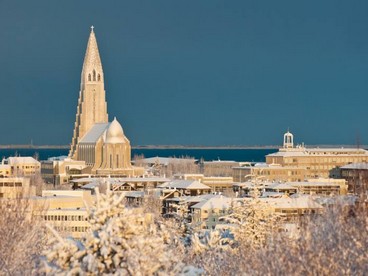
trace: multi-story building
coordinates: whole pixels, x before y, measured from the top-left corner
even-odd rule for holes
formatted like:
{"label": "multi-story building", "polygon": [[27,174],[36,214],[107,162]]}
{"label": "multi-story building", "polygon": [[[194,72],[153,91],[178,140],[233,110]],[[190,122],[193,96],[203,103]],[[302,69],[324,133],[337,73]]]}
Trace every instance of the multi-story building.
{"label": "multi-story building", "polygon": [[0,164],[0,177],[10,177],[11,175],[11,166],[9,165],[4,165]]}
{"label": "multi-story building", "polygon": [[240,166],[232,168],[233,172],[233,176],[234,182],[243,182],[250,178],[254,178],[254,177],[271,181],[302,181],[307,178],[308,174],[306,168],[292,166],[284,167],[280,165],[276,164],[257,163],[253,165]]}
{"label": "multi-story building", "polygon": [[211,192],[211,188],[210,187],[199,182],[195,180],[174,180],[162,184],[157,187],[167,191],[173,191],[171,192],[177,191],[182,195],[192,196],[196,196],[210,193]]}
{"label": "multi-story building", "polygon": [[368,163],[353,163],[340,167],[339,170],[338,168],[340,177],[346,179],[346,180],[348,184],[348,192],[358,195],[366,197],[364,198],[368,197]]}
{"label": "multi-story building", "polygon": [[285,167],[301,168],[306,170],[305,175],[306,178],[324,177],[328,177],[332,169],[351,163],[368,162],[368,151],[363,149],[357,148],[307,148],[303,145],[294,147],[293,140],[293,135],[288,131],[284,136],[284,142],[283,147],[278,152],[270,154],[266,156],[266,163],[270,165],[276,164]]}
{"label": "multi-story building", "polygon": [[91,171],[90,169],[83,160],[74,160],[65,157],[57,158],[54,157],[47,160],[41,162],[41,175],[45,182],[56,185],[64,184],[69,183],[72,179],[80,177],[84,177],[90,175]]}
{"label": "multi-story building", "polygon": [[226,176],[231,177],[232,175],[232,169],[233,167],[237,167],[241,165],[241,163],[239,162],[227,160],[216,160],[212,161],[204,161],[200,163],[200,166],[201,170],[205,176]]}
{"label": "multi-story building", "polygon": [[234,182],[232,177],[220,176],[206,176],[202,174],[176,174],[175,176],[174,174],[174,179],[191,180],[195,180],[200,182],[210,187],[212,192],[223,192],[227,191],[232,190],[233,185],[233,181]]}
{"label": "multi-story building", "polygon": [[221,196],[215,196],[204,200],[190,207],[192,216],[192,226],[204,229],[215,229],[216,225],[224,222],[220,222],[220,218],[227,214],[231,211],[231,207],[234,206],[236,200],[227,197]]}
{"label": "multi-story building", "polygon": [[49,224],[63,236],[71,236],[75,238],[79,238],[88,230],[90,226],[87,220],[87,212],[85,204],[92,207],[94,203],[94,199],[90,191],[86,191],[80,190],[81,191],[59,190],[44,190],[42,193],[42,197],[34,197],[30,198],[30,202],[33,209],[37,211],[43,220]]}
{"label": "multi-story building", "polygon": [[292,194],[297,192],[305,194],[314,195],[320,195],[329,196],[336,195],[334,196],[341,195],[347,195],[347,187],[345,179],[310,179],[309,181],[291,182],[279,183],[265,184],[264,188],[266,192],[274,192]]}
{"label": "multi-story building", "polygon": [[20,198],[26,196],[34,196],[36,193],[35,187],[30,185],[30,179],[26,177],[6,177],[4,178],[0,178],[0,198],[6,198],[11,199]]}
{"label": "multi-story building", "polygon": [[16,176],[32,176],[36,174],[40,173],[41,167],[41,163],[32,157],[8,157],[7,159],[3,159],[2,164],[3,165],[9,165],[11,170],[11,175]]}

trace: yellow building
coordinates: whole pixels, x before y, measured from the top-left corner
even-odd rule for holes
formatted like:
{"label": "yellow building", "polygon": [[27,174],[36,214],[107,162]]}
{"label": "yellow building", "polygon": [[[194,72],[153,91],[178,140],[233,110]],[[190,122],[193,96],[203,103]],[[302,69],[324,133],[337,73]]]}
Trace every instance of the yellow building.
{"label": "yellow building", "polygon": [[260,200],[270,205],[271,208],[273,208],[274,212],[281,214],[289,220],[292,220],[296,218],[304,215],[320,213],[323,211],[323,206],[318,203],[310,196],[303,195],[301,196],[292,198],[288,197],[276,198],[261,198]]}
{"label": "yellow building", "polygon": [[87,212],[85,208],[71,208],[67,209],[52,209],[45,211],[45,214],[43,214],[43,220],[53,226],[56,231],[63,236],[70,236],[74,238],[81,238],[84,233],[90,228],[90,224],[87,220]]}
{"label": "yellow building", "polygon": [[338,195],[346,195],[348,187],[346,180],[342,179],[324,179],[318,178],[320,179],[310,179],[306,181],[293,182],[277,183],[268,183],[264,184],[264,188],[266,192],[272,192],[292,194],[298,192],[303,194],[316,195],[332,196],[333,195],[337,196]]}
{"label": "yellow building", "polygon": [[41,162],[41,175],[45,182],[51,184],[57,185],[69,183],[72,179],[76,178],[85,177],[91,174],[91,168],[86,165],[85,161],[81,160],[75,160],[68,158],[58,158],[53,157]]}
{"label": "yellow building", "polygon": [[0,178],[0,198],[9,198],[7,199],[21,198],[25,196],[33,196],[36,194],[35,187],[31,186],[30,183],[30,179],[25,177],[8,177],[4,178]]}
{"label": "yellow building", "polygon": [[223,192],[228,190],[232,190],[233,185],[233,181],[234,182],[232,177],[220,176],[205,176],[202,174],[176,174],[175,176],[174,174],[174,179],[193,180],[199,181],[200,182],[205,185],[209,186],[211,188],[211,192]]}
{"label": "yellow building", "polygon": [[250,178],[254,177],[270,181],[301,181],[307,178],[308,174],[306,168],[290,166],[286,167],[276,164],[272,164],[258,163],[253,166],[235,167],[233,169],[233,176],[234,182],[243,182]]}
{"label": "yellow building", "polygon": [[[241,204],[245,201],[251,201],[255,199],[251,198],[240,199],[238,198],[234,199],[221,196],[214,196],[216,197],[205,198],[196,204],[191,206],[192,226],[204,229],[214,229],[220,225],[223,226],[219,228],[226,228],[226,222],[220,219],[230,213],[233,207]],[[297,217],[308,214],[321,213],[323,209],[323,206],[317,203],[312,197],[305,195],[300,195],[302,196],[291,198],[286,196],[277,198],[259,198],[260,201],[268,205],[268,206],[272,211],[285,217],[289,220],[293,220]]]}
{"label": "yellow building", "polygon": [[232,169],[233,167],[237,167],[241,165],[241,162],[232,161],[228,160],[215,160],[213,161],[205,161],[200,163],[201,170],[202,170],[204,175],[209,176],[226,176],[231,177],[232,175]]}
{"label": "yellow building", "polygon": [[75,160],[82,160],[86,162],[87,166],[91,167],[92,174],[131,176],[143,175],[145,169],[131,166],[131,149],[130,142],[125,135],[122,127],[115,117],[111,123],[108,122],[107,104],[105,99],[104,78],[104,74],[94,31],[92,26],[84,60],[81,78],[81,88],[79,96],[74,130],[69,157]]}
{"label": "yellow building", "polygon": [[9,165],[4,165],[0,164],[0,177],[7,177],[11,176],[11,166]]}
{"label": "yellow building", "polygon": [[87,213],[86,206],[93,206],[94,202],[94,198],[89,191],[77,190],[79,191],[63,190],[44,190],[42,193],[42,197],[31,197],[30,202],[33,210],[40,210],[40,215],[44,221],[48,223],[63,236],[70,236],[75,238],[79,238],[88,230],[90,226],[87,220]]}
{"label": "yellow building", "polygon": [[41,163],[32,157],[7,157],[9,158],[2,160],[2,165],[9,165],[11,169],[11,175],[16,176],[31,176],[40,173],[41,167]]}
{"label": "yellow building", "polygon": [[368,162],[368,151],[363,149],[343,148],[307,148],[303,145],[294,147],[293,140],[293,135],[288,131],[284,136],[284,145],[278,152],[270,154],[266,156],[266,163],[270,165],[276,164],[285,167],[301,168],[306,170],[305,178],[328,177],[331,169],[351,163]]}

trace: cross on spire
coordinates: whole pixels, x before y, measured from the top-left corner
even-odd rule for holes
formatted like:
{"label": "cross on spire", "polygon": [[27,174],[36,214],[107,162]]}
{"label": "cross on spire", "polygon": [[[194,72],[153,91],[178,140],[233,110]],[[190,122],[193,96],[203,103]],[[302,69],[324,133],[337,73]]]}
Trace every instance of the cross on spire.
{"label": "cross on spire", "polygon": [[94,26],[92,24],[91,29],[92,33],[94,30]]}

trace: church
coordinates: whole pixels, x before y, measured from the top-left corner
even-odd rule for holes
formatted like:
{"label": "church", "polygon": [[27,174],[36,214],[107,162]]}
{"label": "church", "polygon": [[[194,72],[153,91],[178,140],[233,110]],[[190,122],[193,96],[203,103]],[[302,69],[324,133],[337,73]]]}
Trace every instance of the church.
{"label": "church", "polygon": [[143,168],[131,166],[131,149],[130,142],[125,135],[122,127],[116,118],[110,123],[108,119],[107,104],[105,94],[103,69],[99,52],[96,37],[92,26],[88,42],[81,75],[81,83],[73,135],[69,156],[72,160],[85,161],[87,166],[90,167],[92,174],[123,176],[140,176],[144,172]]}

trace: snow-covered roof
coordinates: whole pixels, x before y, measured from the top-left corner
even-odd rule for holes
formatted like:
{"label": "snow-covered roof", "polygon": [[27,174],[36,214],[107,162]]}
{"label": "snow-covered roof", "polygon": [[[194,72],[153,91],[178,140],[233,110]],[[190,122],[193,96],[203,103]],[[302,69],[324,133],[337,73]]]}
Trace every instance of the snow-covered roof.
{"label": "snow-covered roof", "polygon": [[319,156],[323,155],[324,156],[339,156],[364,155],[368,155],[368,151],[363,149],[345,148],[308,148],[300,147],[302,148],[282,149],[281,149],[277,152],[266,155],[269,157],[277,156],[290,157],[296,156],[294,157],[309,156],[314,155]]}
{"label": "snow-covered roof", "polygon": [[207,164],[225,164],[223,165],[227,164],[234,165],[239,165],[239,162],[230,160],[214,160],[212,161],[205,161],[202,163]]}
{"label": "snow-covered roof", "polygon": [[168,178],[158,177],[143,177],[145,178],[139,177],[127,177],[107,178],[100,178],[86,177],[84,178],[80,178],[71,180],[71,182],[76,183],[82,183],[101,182],[107,181],[111,183],[122,182],[140,183],[151,182],[166,182],[172,180]]}
{"label": "snow-covered roof", "polygon": [[323,205],[332,205],[337,204],[348,205],[352,206],[355,205],[357,200],[358,200],[358,196],[354,195],[337,195],[339,196],[329,197],[319,197],[315,198],[315,201],[320,204]]}
{"label": "snow-covered roof", "polygon": [[142,191],[129,191],[124,193],[125,197],[141,198],[143,198],[145,193]]}
{"label": "snow-covered roof", "polygon": [[58,156],[54,157],[50,157],[46,160],[49,161],[62,161],[69,158],[67,157],[69,156]]}
{"label": "snow-covered roof", "polygon": [[209,209],[226,209],[230,208],[234,200],[234,199],[229,198],[222,196],[216,196],[218,197],[213,197],[207,200],[204,200],[192,206],[191,208],[196,209],[208,210]]}
{"label": "snow-covered roof", "polygon": [[[158,164],[167,166],[168,164],[173,163],[184,162],[193,163],[197,161],[199,161],[198,160],[190,158],[181,158],[163,157],[158,157],[158,156],[156,157],[146,158],[138,161],[144,164]],[[133,163],[135,162],[134,160]]]}
{"label": "snow-covered roof", "polygon": [[168,201],[179,202],[190,203],[194,203],[198,202],[205,201],[213,197],[218,197],[221,195],[211,194],[202,194],[204,195],[190,196],[184,196],[169,198],[165,200]]}
{"label": "snow-covered roof", "polygon": [[6,159],[8,164],[10,165],[30,163],[35,164],[39,164],[41,163],[32,157],[9,157]]}
{"label": "snow-covered roof", "polygon": [[284,209],[323,209],[323,206],[317,203],[312,197],[308,196],[300,196],[298,197],[292,197],[270,198],[261,198],[259,199],[263,201],[270,204],[271,205],[275,208]]}
{"label": "snow-covered roof", "polygon": [[259,163],[254,164],[254,167],[269,167],[269,165],[268,164],[263,162],[259,162]]}
{"label": "snow-covered roof", "polygon": [[351,163],[353,164],[348,164],[341,167],[341,169],[353,169],[368,170],[368,163]]}
{"label": "snow-covered roof", "polygon": [[241,187],[243,188],[247,188],[247,187],[249,188],[254,186],[254,183],[250,181],[245,181],[247,182],[243,182],[233,183],[233,186]]}
{"label": "snow-covered roof", "polygon": [[[266,189],[283,190],[296,189],[296,187],[291,185],[287,183],[274,183],[269,185],[268,186],[267,184]],[[300,183],[299,181],[298,183]]]}
{"label": "snow-covered roof", "polygon": [[268,197],[272,198],[281,197],[285,195],[283,192],[275,192],[271,191],[273,192],[266,191],[268,192],[263,192],[262,195],[262,197]]}
{"label": "snow-covered roof", "polygon": [[170,181],[158,186],[160,188],[170,188],[183,189],[192,190],[190,189],[197,190],[208,190],[212,189],[210,187],[199,182],[195,180],[172,180],[174,181]]}
{"label": "snow-covered roof", "polygon": [[94,124],[90,130],[85,134],[79,142],[80,143],[96,143],[98,139],[99,139],[110,124],[111,123],[96,123],[98,124]]}
{"label": "snow-covered roof", "polygon": [[332,182],[324,181],[310,181],[312,182],[306,181],[302,181],[300,182],[286,182],[291,186],[296,187],[300,187],[321,186],[340,186],[340,184],[336,182],[330,181]]}
{"label": "snow-covered roof", "polygon": [[92,182],[88,184],[87,184],[82,187],[82,189],[87,189],[91,190],[95,189],[95,188],[100,186],[101,183],[99,182]]}

